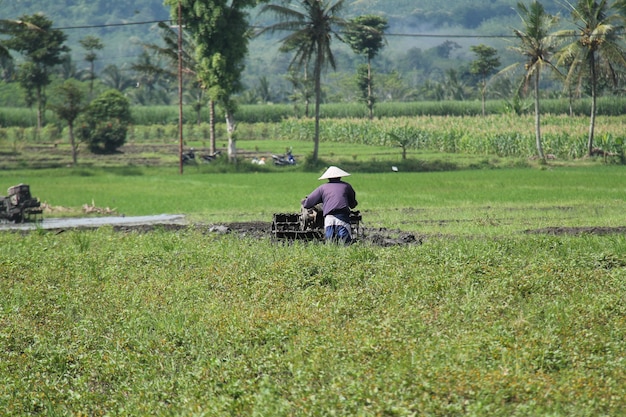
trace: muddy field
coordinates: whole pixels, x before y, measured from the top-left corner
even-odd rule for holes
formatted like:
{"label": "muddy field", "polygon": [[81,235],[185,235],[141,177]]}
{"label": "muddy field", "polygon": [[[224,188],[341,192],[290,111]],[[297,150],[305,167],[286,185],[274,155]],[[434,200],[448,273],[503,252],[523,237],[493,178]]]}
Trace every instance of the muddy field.
{"label": "muddy field", "polygon": [[[382,228],[364,228],[361,241],[381,246],[388,246],[414,244],[420,244],[429,239],[435,237],[439,238],[444,236],[439,235],[418,234],[397,229],[394,230]],[[232,233],[244,236],[263,238],[271,234],[271,223],[267,222],[244,222],[240,223],[231,223],[220,225],[195,225],[201,229],[205,229],[209,232],[228,233]],[[619,227],[553,227],[529,230],[523,232],[529,234],[568,235],[575,235],[590,234],[595,235],[626,234],[626,226]],[[147,227],[142,230],[149,231],[153,227]]]}
{"label": "muddy field", "polygon": [[[100,208],[93,205],[83,205],[83,216],[73,217],[54,217],[53,213],[66,208],[45,206],[43,216],[34,221],[22,223],[14,223],[0,218],[0,231],[28,233],[37,229],[55,233],[61,233],[67,230],[87,230],[102,227],[110,227],[119,232],[129,232],[148,233],[156,230],[177,231],[191,228],[209,234],[231,234],[244,238],[281,240],[272,232],[272,221],[262,221],[236,222],[214,224],[202,223],[189,223],[182,214],[169,215],[165,214],[148,216],[128,216],[120,215],[108,208]],[[400,229],[369,228],[360,223],[360,233],[354,240],[377,246],[418,245],[431,238],[443,238],[454,239],[459,236],[450,235],[421,233],[405,231]],[[554,226],[537,229],[528,229],[520,232],[526,234],[569,235],[605,235],[626,233],[626,226],[610,227],[595,226],[591,227],[575,227]],[[463,220],[447,220],[444,222],[454,222]],[[410,228],[414,230],[416,225],[412,223]]]}
{"label": "muddy field", "polygon": [[[126,232],[149,233],[156,230],[163,231],[178,231],[190,228],[209,234],[231,234],[243,238],[266,239],[272,238],[272,222],[241,222],[210,224],[197,223],[191,224],[186,223],[182,215],[169,216],[115,217],[79,218],[65,219],[44,219],[45,227],[33,224],[16,224],[4,222],[0,224],[0,231],[27,233],[34,230],[41,229],[54,233],[61,233],[67,230],[87,230],[110,225],[116,232]],[[378,228],[363,228],[362,235],[357,240],[376,246],[385,247],[403,245],[418,245],[432,238],[440,238],[445,236],[437,235],[421,234],[394,229]],[[525,230],[524,234],[571,235],[582,235],[586,234],[595,235],[626,234],[626,226],[614,227],[555,227]],[[451,239],[455,236],[446,236]]]}
{"label": "muddy field", "polygon": [[[120,216],[61,218],[45,218],[36,223],[14,223],[4,221],[0,222],[0,232],[12,232],[27,233],[38,230],[42,230],[52,233],[62,233],[68,230],[88,230],[108,226],[119,232],[126,232],[149,233],[156,230],[173,232],[191,228],[209,234],[232,234],[242,238],[269,239],[273,238],[272,222],[241,222],[210,224],[198,223],[190,224],[186,222],[183,215],[159,215],[155,216],[133,216],[124,217]],[[416,244],[421,244],[424,237],[411,233],[395,230],[362,228],[362,234],[357,240],[380,246],[386,246]]]}

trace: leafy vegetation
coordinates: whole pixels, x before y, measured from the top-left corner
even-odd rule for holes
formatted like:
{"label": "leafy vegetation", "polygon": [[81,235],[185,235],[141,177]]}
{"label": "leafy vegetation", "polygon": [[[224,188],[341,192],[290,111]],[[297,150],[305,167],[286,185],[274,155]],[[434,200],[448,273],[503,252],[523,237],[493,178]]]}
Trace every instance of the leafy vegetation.
{"label": "leafy vegetation", "polygon": [[[205,102],[201,97],[204,92],[208,93],[211,149],[215,148],[214,103],[220,103],[227,123],[228,146],[227,151],[231,163],[236,161],[234,114],[237,100],[252,102],[252,95],[243,93],[236,97],[234,93],[241,92],[241,73],[248,43],[247,30],[250,26],[245,8],[252,8],[258,2],[251,0],[237,6],[213,3],[207,8],[193,8],[193,2],[180,8],[170,4],[182,18],[188,20],[187,33],[179,32],[178,40],[182,46],[182,36],[192,37],[195,55],[199,60],[193,67],[185,68],[185,72],[195,74],[196,80],[185,79],[196,91],[200,83],[201,95],[195,95],[192,105],[197,122],[201,123],[201,109]],[[267,4],[262,11],[273,11],[279,18],[279,22],[261,29],[260,34],[280,30],[289,32],[279,51],[293,53],[290,68],[294,88],[303,85],[304,94],[293,94],[289,97],[303,96],[308,114],[308,97],[306,83],[297,81],[295,71],[302,71],[304,81],[308,78],[307,74],[312,70],[315,100],[312,162],[317,161],[320,137],[321,101],[353,101],[354,95],[341,98],[341,92],[337,92],[335,97],[328,97],[322,87],[322,71],[327,64],[335,69],[338,61],[329,41],[333,36],[340,41],[345,34],[351,48],[358,53],[367,55],[368,63],[382,45],[382,32],[388,27],[385,19],[372,21],[366,29],[377,32],[377,36],[373,45],[364,45],[367,31],[358,34],[350,31],[375,15],[365,15],[346,21],[340,14],[345,1],[313,2],[307,1],[282,4]],[[523,30],[512,29],[521,44],[514,49],[523,54],[525,73],[521,87],[515,88],[512,78],[494,80],[493,87],[509,100],[506,110],[521,114],[525,113],[522,95],[527,83],[532,80],[535,106],[535,141],[538,159],[545,160],[541,131],[541,113],[539,103],[541,89],[539,71],[541,67],[551,68],[559,75],[559,69],[549,60],[563,39],[548,31],[557,21],[556,17],[549,14],[540,2],[534,0],[529,7],[520,2],[518,9]],[[421,91],[436,100],[451,99],[462,109],[471,109],[463,101],[474,96],[481,90],[482,114],[486,115],[485,92],[487,85],[484,72],[464,68],[446,67],[443,81],[434,83],[429,79],[424,80]],[[620,69],[612,63],[626,62],[626,49],[622,49],[622,40],[608,33],[606,27],[619,28],[626,18],[621,7],[611,8],[604,3],[595,9],[586,11],[587,16],[612,12],[611,20],[593,27],[585,26],[587,32],[599,31],[606,35],[600,44],[611,44],[612,61],[608,61],[597,47],[584,53],[585,57],[608,63],[611,70],[601,76],[610,75],[613,81],[613,91],[619,91]],[[579,96],[583,88],[589,87],[591,92],[591,116],[587,156],[598,154],[624,155],[619,149],[622,139],[615,139],[615,151],[592,147],[595,124],[599,79],[579,76],[576,84]],[[58,53],[64,49],[59,45],[55,45],[48,60],[37,64],[47,83],[34,82],[37,74],[29,70],[23,86],[27,92],[38,91],[38,128],[42,128],[42,103],[46,103],[42,87],[48,83],[47,73],[55,63],[60,64]],[[398,71],[391,71],[380,83],[387,91],[382,94],[388,100],[399,94],[402,100],[414,100],[418,95],[408,94]],[[148,88],[164,88],[161,94],[143,95],[140,90],[129,94],[132,100],[139,102],[145,97],[159,98],[168,104],[173,89],[166,90],[173,72],[166,70],[160,71],[155,72],[163,76],[164,84],[146,82]],[[87,52],[86,58],[90,65],[88,77],[90,92],[94,87],[94,64],[96,57],[94,51],[103,47],[98,38],[88,37],[80,41]],[[5,43],[28,59],[32,54],[33,42],[26,36],[30,31],[17,33]],[[373,116],[374,95],[371,90],[371,69],[368,65],[367,76],[361,69],[358,82],[367,98],[370,120]],[[462,48],[457,43],[447,40],[431,49],[428,56],[450,59],[456,49]],[[558,62],[580,76],[586,74],[578,64],[581,60],[568,53]],[[145,51],[141,56],[143,64],[132,66],[137,71],[147,68],[152,72],[156,65]],[[583,25],[584,19],[576,18],[585,15],[585,1],[576,5],[572,25]],[[478,49],[470,47],[474,52],[478,50],[489,51],[490,64],[488,73],[493,71],[499,62],[495,49]],[[269,79],[261,79],[263,86],[262,97],[270,99]],[[171,31],[163,40],[170,46],[167,65],[172,66]],[[63,75],[72,78],[70,61],[63,61]],[[183,95],[184,83],[182,75],[183,68],[179,68],[179,101]],[[430,62],[421,51],[415,51],[414,62]],[[45,31],[57,36],[57,41],[65,39],[58,29]],[[438,114],[462,113],[442,107]],[[570,114],[574,113],[571,89],[567,98],[570,104]],[[562,96],[552,88],[542,95]],[[223,17],[214,21],[207,17],[213,13]],[[39,15],[27,16],[29,20],[45,19]],[[220,30],[222,24],[238,30]],[[456,151],[457,146],[455,142],[447,151]],[[142,82],[136,82],[135,89],[142,89]],[[482,77],[482,87],[478,88],[478,77]],[[432,73],[432,68],[421,68],[425,72]],[[607,79],[603,79],[601,85],[608,87]],[[33,102],[27,93],[26,104]],[[589,35],[588,43],[598,35]],[[51,21],[42,20],[47,28]],[[144,81],[151,78],[144,74]],[[470,81],[468,74],[476,78]],[[98,90],[105,85],[99,83]],[[33,89],[31,85],[41,85]],[[610,24],[614,20],[618,25]],[[121,82],[119,86],[129,84]]]}
{"label": "leafy vegetation", "polygon": [[131,118],[130,108],[128,100],[118,90],[109,90],[99,96],[90,103],[79,122],[80,128],[77,133],[80,140],[87,144],[88,148],[93,152],[101,152],[110,153],[114,152],[126,142],[128,126]]}
{"label": "leafy vegetation", "polygon": [[[158,229],[150,233],[117,232],[107,228],[91,231],[0,233],[0,381],[0,414],[255,415],[453,415],[623,415],[626,381],[620,365],[624,357],[626,244],[623,234],[554,235],[523,232],[550,226],[623,225],[623,168],[599,166],[548,170],[515,169],[432,173],[356,173],[352,176],[368,225],[409,228],[423,237],[423,244],[382,248],[359,243],[347,248],[313,244],[276,245],[265,239],[208,233],[206,228],[191,227],[177,231]],[[265,175],[220,175],[209,183],[204,175],[127,168],[123,170],[55,170],[53,176],[41,171],[0,171],[0,181],[23,179],[32,184],[32,192],[66,205],[81,204],[88,189],[99,192],[94,199],[115,198],[119,208],[128,214],[171,212],[197,213],[203,221],[239,220],[247,214],[267,222],[273,210],[290,209],[317,180],[313,173],[284,172]]]}
{"label": "leafy vegetation", "polygon": [[56,97],[49,106],[57,115],[60,119],[67,123],[69,140],[72,153],[72,160],[73,164],[77,164],[77,155],[78,145],[75,140],[74,131],[74,122],[84,110],[85,106],[83,102],[84,94],[76,83],[68,80],[58,88]]}
{"label": "leafy vegetation", "polygon": [[[67,168],[71,153],[58,120],[37,130],[27,109],[2,110],[0,181],[8,186],[24,181],[56,216],[76,216],[85,202],[111,207],[119,214],[185,213],[193,226],[170,232],[165,226],[148,233],[120,232],[107,228],[49,233],[40,228],[27,233],[0,232],[0,414],[13,415],[413,415],[623,415],[626,382],[621,367],[625,353],[626,241],[623,234],[623,168],[606,162],[625,162],[622,118],[623,105],[612,98],[597,120],[603,153],[599,158],[585,158],[588,128],[581,117],[563,116],[563,100],[544,100],[542,147],[553,159],[537,166],[529,157],[535,153],[525,103],[517,97],[485,102],[492,115],[480,118],[481,103],[459,101],[474,96],[453,52],[462,46],[449,41],[428,49],[407,48],[406,59],[383,62],[421,63],[401,75],[424,85],[423,92],[408,94],[399,72],[381,72],[379,97],[432,98],[456,97],[458,101],[414,104],[378,103],[376,120],[367,120],[360,105],[321,106],[319,130],[313,120],[291,118],[293,109],[285,105],[248,108],[249,122],[239,124],[239,147],[249,155],[262,155],[293,147],[301,164],[284,169],[267,165],[214,163],[187,167],[183,176],[177,174],[176,125],[172,107],[132,109],[135,124],[129,126],[127,154],[81,156],[81,166]],[[208,223],[270,220],[272,213],[296,211],[303,195],[318,183],[316,173],[331,161],[350,171],[367,227],[415,233],[422,244],[384,247],[361,243],[345,248],[314,244],[277,245],[268,239],[209,233]],[[451,18],[466,24],[506,3],[450,2],[429,15],[430,2],[399,1],[377,2],[429,22]],[[92,86],[98,95],[110,80],[137,100],[140,86],[113,65]],[[185,123],[186,146],[205,147],[210,128],[194,119]],[[312,163],[303,150],[320,133],[319,161]],[[105,18],[104,3],[93,2],[72,9],[72,13],[94,8]],[[0,93],[18,103],[15,87],[4,84]],[[264,73],[281,74],[279,58],[274,66],[261,63]],[[328,82],[326,101],[345,93]],[[437,82],[421,77],[443,66]],[[405,20],[389,13],[391,27]],[[133,155],[136,143],[150,150]],[[589,110],[586,99],[573,103]],[[265,79],[264,98],[273,80]],[[360,111],[358,118],[338,118]],[[368,1],[353,6],[368,9]]]}
{"label": "leafy vegetation", "polygon": [[[421,2],[418,8],[411,2],[395,0],[384,2],[346,2],[342,18],[349,19],[370,15],[380,16],[389,20],[388,43],[372,65],[378,80],[372,94],[381,101],[440,100],[447,96],[465,100],[480,97],[481,78],[470,71],[472,36],[488,35],[488,46],[496,48],[505,66],[516,58],[506,50],[506,40],[497,36],[511,36],[511,28],[521,25],[512,11],[513,1],[492,1],[479,6],[472,2],[459,0],[448,2],[444,11],[436,2]],[[122,88],[134,104],[173,104],[177,100],[174,76],[169,78],[167,85],[158,85],[158,94],[153,94],[149,83],[142,82],[145,75],[131,69],[143,62],[146,44],[163,44],[162,33],[144,22],[169,21],[168,7],[156,0],[133,2],[133,7],[112,0],[105,8],[98,3],[70,7],[63,1],[53,4],[47,1],[32,5],[27,2],[20,2],[21,13],[43,12],[67,33],[71,54],[53,73],[61,79],[72,77],[89,81],[99,93],[108,88]],[[244,89],[237,97],[238,103],[285,103],[294,98],[294,89],[288,77],[289,55],[279,53],[278,38],[263,36],[252,40],[242,78]],[[337,72],[326,74],[323,80],[323,101],[328,102],[358,100],[354,77],[361,60],[347,46],[337,45]],[[258,14],[256,9],[249,14],[252,27],[266,27],[275,22],[275,17],[268,14]],[[511,99],[511,92],[501,84],[487,90],[491,98],[501,94]],[[560,85],[553,80],[545,80],[543,87],[552,95],[560,93]],[[12,62],[3,62],[3,80],[10,83],[14,67]],[[545,9],[554,14],[558,12],[565,16],[570,11],[557,4],[549,4]],[[0,95],[0,103],[7,105],[24,104],[13,96],[3,100]],[[473,28],[468,38],[458,38],[457,31]],[[92,19],[94,27],[75,27],[88,19]],[[153,63],[169,67],[170,63],[161,61],[151,54]],[[419,29],[425,25],[434,37],[424,36]],[[123,26],[98,27],[103,24],[125,22]],[[603,86],[603,94],[610,93],[608,86]],[[456,36],[452,39],[440,39],[444,35]],[[191,91],[192,85],[186,83],[186,91]],[[191,104],[192,98],[187,96],[186,101]],[[80,8],[80,17],[74,16]],[[573,27],[571,22],[563,26]]]}
{"label": "leafy vegetation", "polygon": [[54,67],[62,62],[62,54],[68,52],[69,48],[64,43],[67,38],[66,34],[60,30],[52,28],[52,21],[41,14],[37,14],[30,16],[21,16],[18,20],[28,22],[29,25],[19,25],[11,28],[9,32],[11,37],[3,43],[8,48],[22,54],[24,62],[19,65],[15,77],[25,91],[26,101],[29,106],[36,104],[38,128],[44,127],[45,121],[45,114],[47,97],[46,88],[52,81],[50,73]]}
{"label": "leafy vegetation", "polygon": [[[418,161],[410,170],[424,170],[418,165],[427,153],[441,158],[470,158],[473,164],[479,159],[513,158],[525,165],[535,160],[534,135],[527,130],[533,122],[533,115],[520,116],[507,114],[473,117],[430,116],[369,119],[322,119],[320,126],[320,158],[325,161],[342,156],[358,164],[377,161],[398,161],[404,152],[409,165]],[[585,116],[544,115],[543,145],[550,164],[567,164],[598,160],[604,163],[625,164],[625,139],[621,117],[599,116],[597,145],[603,150],[588,158],[586,146],[587,125]],[[50,126],[39,133],[35,128],[19,127],[0,129],[0,151],[6,156],[0,164],[1,168],[64,166],[71,163],[71,148],[67,147],[67,130]],[[128,125],[127,146],[118,153],[107,156],[79,151],[81,163],[90,166],[102,164],[117,166],[140,165],[171,165],[178,152],[178,125],[170,123],[154,125]],[[314,133],[314,120],[291,118],[278,123],[239,123],[239,159],[245,163],[254,157],[270,159],[272,154],[282,154],[286,148],[292,148],[297,159],[302,162],[310,158],[308,152]],[[194,147],[199,154],[210,153],[210,125],[193,123],[183,125],[184,147]],[[218,131],[218,150],[223,151],[227,148],[225,125],[220,124]],[[480,112],[480,103],[476,107]]]}
{"label": "leafy vegetation", "polygon": [[312,69],[313,75],[313,86],[315,98],[314,107],[314,129],[312,158],[315,162],[318,158],[320,122],[320,108],[322,101],[322,73],[328,67],[337,68],[332,45],[332,40],[342,41],[340,31],[348,27],[348,22],[340,16],[345,0],[303,0],[299,9],[295,6],[291,8],[276,4],[267,4],[261,11],[266,12],[272,12],[278,16],[279,22],[267,28],[268,32],[287,31],[286,37],[282,40],[284,52],[293,52],[293,58],[289,68],[302,71],[306,74]]}

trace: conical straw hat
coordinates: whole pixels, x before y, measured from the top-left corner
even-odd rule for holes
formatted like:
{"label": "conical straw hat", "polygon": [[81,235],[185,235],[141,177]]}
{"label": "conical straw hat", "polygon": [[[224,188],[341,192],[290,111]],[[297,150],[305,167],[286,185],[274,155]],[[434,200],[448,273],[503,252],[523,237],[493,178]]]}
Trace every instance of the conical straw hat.
{"label": "conical straw hat", "polygon": [[335,166],[330,166],[323,174],[319,179],[320,180],[333,178],[337,178],[349,176],[350,174],[343,170]]}

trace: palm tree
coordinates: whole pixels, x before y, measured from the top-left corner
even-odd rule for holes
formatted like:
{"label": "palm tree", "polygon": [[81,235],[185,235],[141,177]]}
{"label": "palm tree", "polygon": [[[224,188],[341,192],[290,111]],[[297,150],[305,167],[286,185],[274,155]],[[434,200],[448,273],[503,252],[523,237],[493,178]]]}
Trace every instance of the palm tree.
{"label": "palm tree", "polygon": [[[550,62],[550,58],[556,51],[558,38],[548,32],[556,24],[557,18],[545,12],[543,5],[537,1],[533,0],[528,7],[520,1],[517,5],[518,13],[522,21],[523,30],[514,29],[514,33],[517,37],[520,45],[510,48],[519,53],[525,58],[524,65],[524,76],[520,87],[523,88],[532,82],[535,98],[535,131],[537,152],[540,159],[545,161],[545,156],[542,148],[540,122],[539,84],[541,69],[545,67],[559,74],[558,69]],[[499,72],[505,73],[520,65],[514,64]]]}
{"label": "palm tree", "polygon": [[459,76],[459,72],[453,68],[445,70],[445,75],[443,85],[446,94],[449,99],[457,101],[463,101],[465,98],[465,84],[461,81]]}
{"label": "palm tree", "polygon": [[575,7],[570,5],[572,9],[571,14],[577,28],[573,30],[562,31],[557,34],[561,36],[572,36],[576,39],[564,47],[557,54],[558,59],[557,64],[569,66],[566,81],[568,87],[574,84],[579,88],[583,77],[588,76],[591,98],[590,122],[588,135],[587,152],[590,157],[593,152],[595,122],[597,109],[596,104],[598,92],[598,80],[603,75],[607,75],[616,86],[617,76],[616,65],[626,66],[626,53],[620,43],[620,35],[624,28],[623,18],[620,14],[620,6],[610,6],[607,0],[579,0]]}
{"label": "palm tree", "polygon": [[101,79],[103,84],[109,87],[117,90],[121,92],[125,90],[138,84],[136,80],[129,78],[126,74],[128,70],[119,68],[116,64],[109,64],[102,70],[101,75]]}
{"label": "palm tree", "polygon": [[289,31],[292,33],[283,39],[283,44],[292,47],[295,52],[290,67],[305,68],[310,62],[313,66],[313,73],[315,97],[315,122],[314,145],[312,160],[317,162],[319,150],[319,128],[321,93],[321,76],[323,69],[329,65],[334,69],[336,68],[334,56],[331,47],[331,41],[333,37],[343,42],[338,30],[347,26],[347,22],[339,16],[345,0],[300,0],[301,8],[292,8],[282,5],[270,4],[263,7],[262,12],[272,11],[280,18],[279,22],[259,32]]}
{"label": "palm tree", "polygon": [[[304,101],[304,115],[307,119],[309,116],[309,110],[314,88],[312,84],[312,81],[309,76],[310,68],[310,56],[306,61],[297,66],[292,64],[289,68],[289,72],[287,78],[292,84],[294,91],[292,95],[292,99],[295,103],[300,99]],[[284,41],[278,51],[284,53],[289,53],[297,50],[300,44],[306,41],[306,39],[299,40],[296,36]],[[302,76],[298,75],[300,70],[302,70]]]}

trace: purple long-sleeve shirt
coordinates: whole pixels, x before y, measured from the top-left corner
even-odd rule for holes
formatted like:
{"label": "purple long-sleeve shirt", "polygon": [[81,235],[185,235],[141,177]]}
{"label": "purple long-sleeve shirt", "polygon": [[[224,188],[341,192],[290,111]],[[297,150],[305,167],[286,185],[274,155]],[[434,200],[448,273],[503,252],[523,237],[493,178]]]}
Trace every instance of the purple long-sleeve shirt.
{"label": "purple long-sleeve shirt", "polygon": [[320,203],[323,203],[323,216],[335,213],[347,212],[351,209],[356,207],[358,203],[356,199],[356,194],[352,186],[348,182],[330,180],[332,181],[321,185],[314,190],[302,203],[304,208],[311,208]]}

